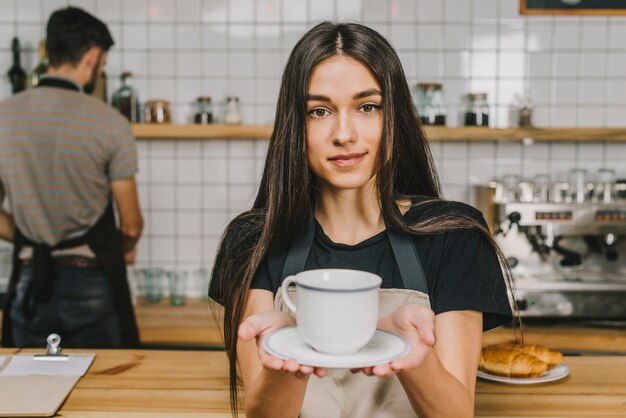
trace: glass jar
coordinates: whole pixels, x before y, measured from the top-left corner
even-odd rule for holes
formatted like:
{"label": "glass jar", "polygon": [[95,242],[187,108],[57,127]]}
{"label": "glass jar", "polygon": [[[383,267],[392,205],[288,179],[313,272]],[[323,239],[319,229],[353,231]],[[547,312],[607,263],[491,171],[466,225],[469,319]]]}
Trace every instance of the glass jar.
{"label": "glass jar", "polygon": [[130,72],[123,72],[121,78],[122,86],[112,95],[112,106],[119,110],[131,123],[136,123],[140,122],[140,105],[137,92],[132,85],[133,74]]}
{"label": "glass jar", "polygon": [[436,83],[418,83],[417,85],[415,97],[416,101],[416,107],[422,124],[427,125],[432,125],[445,126],[446,112],[446,107],[443,98],[442,84]]}
{"label": "glass jar", "polygon": [[225,124],[242,124],[242,116],[239,104],[239,99],[235,96],[227,96],[226,99],[226,103],[224,117],[223,119]]}
{"label": "glass jar", "polygon": [[533,179],[533,202],[546,203],[550,201],[550,176],[546,174],[536,174]]}
{"label": "glass jar", "polygon": [[594,188],[594,193],[593,200],[596,202],[611,203],[614,199],[614,191],[615,171],[611,169],[602,168],[597,171],[597,179],[596,184]]}
{"label": "glass jar", "polygon": [[514,99],[509,108],[509,126],[514,128],[521,127],[531,127],[532,125],[533,104],[531,100],[527,98],[523,99],[517,94],[515,94]]}
{"label": "glass jar", "polygon": [[213,122],[213,105],[212,107],[211,97],[207,96],[199,96],[196,101],[196,112],[194,116],[194,122],[197,124],[209,124]]}
{"label": "glass jar", "polygon": [[567,203],[571,202],[570,191],[570,184],[567,182],[560,181],[556,182],[551,186],[550,199],[551,202],[560,203]]}
{"label": "glass jar", "polygon": [[489,109],[487,101],[487,93],[468,93],[466,96],[466,110],[464,116],[464,126],[489,126]]}
{"label": "glass jar", "polygon": [[521,104],[519,109],[518,120],[518,127],[533,127],[533,108],[534,106],[532,101],[527,97]]}
{"label": "glass jar", "polygon": [[580,168],[572,168],[569,173],[569,179],[571,191],[571,198],[573,202],[578,203],[582,203],[586,201],[588,189],[587,184],[587,170]]}
{"label": "glass jar", "polygon": [[520,186],[519,188],[520,181],[520,177],[515,174],[505,174],[502,178],[501,185],[502,183],[502,189],[501,202],[518,202],[520,197]]}
{"label": "glass jar", "polygon": [[145,123],[162,124],[167,124],[171,123],[171,117],[170,102],[166,100],[158,99],[147,101],[144,110],[144,119]]}

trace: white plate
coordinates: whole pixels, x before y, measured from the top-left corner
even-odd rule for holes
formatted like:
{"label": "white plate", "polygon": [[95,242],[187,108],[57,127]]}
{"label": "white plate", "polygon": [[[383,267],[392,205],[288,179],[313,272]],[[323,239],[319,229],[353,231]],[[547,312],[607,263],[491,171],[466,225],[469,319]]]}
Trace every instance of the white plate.
{"label": "white plate", "polygon": [[505,377],[496,375],[479,370],[477,376],[483,379],[498,382],[520,385],[544,383],[559,380],[565,378],[569,373],[569,368],[564,364],[560,364],[553,368],[543,373],[539,377],[533,378],[521,378]]}
{"label": "white plate", "polygon": [[409,353],[409,345],[405,340],[394,334],[378,329],[368,344],[357,352],[349,355],[334,355],[318,352],[304,342],[295,326],[280,329],[268,335],[263,342],[263,347],[269,354],[285,360],[292,359],[303,365],[331,368],[355,368],[371,366],[390,362]]}

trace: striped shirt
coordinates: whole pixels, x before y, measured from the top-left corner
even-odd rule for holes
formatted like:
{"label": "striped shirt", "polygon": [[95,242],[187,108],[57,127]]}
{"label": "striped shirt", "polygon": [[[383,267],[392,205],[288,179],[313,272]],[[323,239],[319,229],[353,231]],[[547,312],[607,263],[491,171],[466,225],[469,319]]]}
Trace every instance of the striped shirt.
{"label": "striped shirt", "polygon": [[55,87],[37,87],[0,102],[0,180],[17,226],[26,237],[36,242],[52,245],[64,240],[82,235],[92,227],[105,211],[111,192],[110,184],[112,180],[127,178],[137,174],[137,150],[129,123],[119,112],[97,99],[75,90]]}

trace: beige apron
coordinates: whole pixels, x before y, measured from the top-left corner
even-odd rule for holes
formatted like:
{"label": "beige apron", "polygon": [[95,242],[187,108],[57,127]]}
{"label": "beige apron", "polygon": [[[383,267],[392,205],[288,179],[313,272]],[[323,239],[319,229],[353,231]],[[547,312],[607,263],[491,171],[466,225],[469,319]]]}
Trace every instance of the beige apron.
{"label": "beige apron", "polygon": [[[362,373],[353,373],[348,369],[328,369],[328,375],[322,378],[312,375],[309,380],[300,418],[393,418],[416,417],[405,392],[396,375],[383,378],[372,376],[367,376]],[[379,299],[380,303],[379,318],[388,315],[403,304],[410,303],[417,303],[424,306],[430,307],[429,298],[425,293],[415,290],[395,289],[381,289]],[[283,300],[280,288],[275,298],[275,309],[290,313]],[[292,299],[296,292],[295,287],[291,287],[289,292]]]}

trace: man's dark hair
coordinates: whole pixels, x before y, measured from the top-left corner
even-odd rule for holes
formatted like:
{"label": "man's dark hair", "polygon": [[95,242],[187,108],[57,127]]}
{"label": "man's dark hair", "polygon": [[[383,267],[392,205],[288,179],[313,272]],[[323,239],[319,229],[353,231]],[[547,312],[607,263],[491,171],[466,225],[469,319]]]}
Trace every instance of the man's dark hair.
{"label": "man's dark hair", "polygon": [[114,43],[113,39],[106,25],[95,17],[79,8],[68,7],[54,11],[49,19],[47,26],[46,45],[50,66],[57,67],[63,64],[76,65],[91,47],[98,47],[106,53]]}

